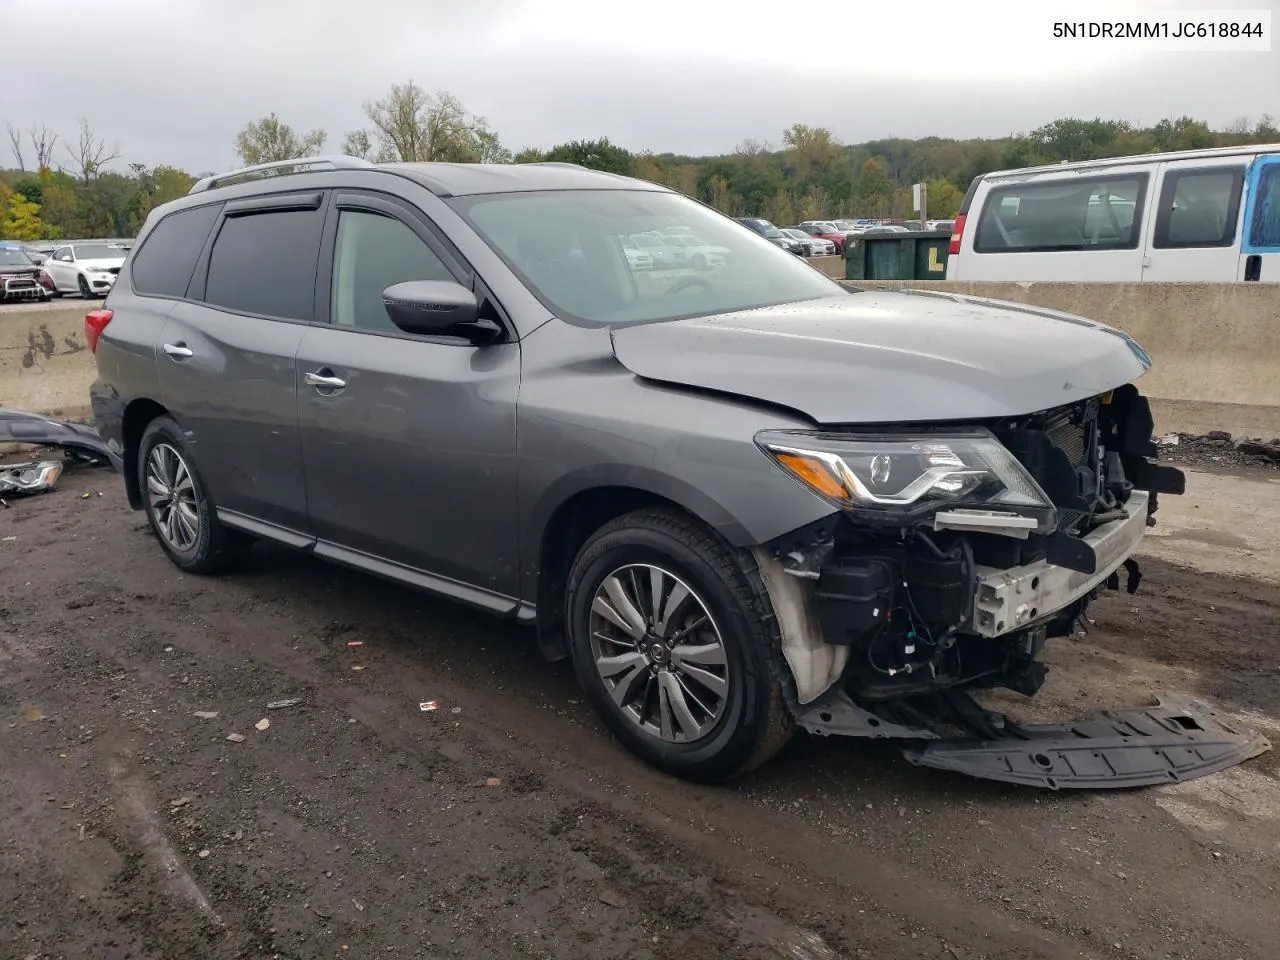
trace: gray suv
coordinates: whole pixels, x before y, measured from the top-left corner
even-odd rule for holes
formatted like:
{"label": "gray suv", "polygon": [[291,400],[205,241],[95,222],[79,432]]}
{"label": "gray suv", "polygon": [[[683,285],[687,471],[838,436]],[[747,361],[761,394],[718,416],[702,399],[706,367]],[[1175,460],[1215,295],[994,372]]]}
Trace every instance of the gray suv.
{"label": "gray suv", "polygon": [[[152,210],[108,300],[85,320],[99,375],[91,391],[98,430],[168,557],[193,574],[225,570],[256,540],[270,541],[441,595],[532,627],[548,659],[570,658],[590,701],[621,741],[648,761],[688,779],[723,780],[756,768],[801,728],[813,733],[898,738],[912,762],[1049,786],[1073,784],[1081,735],[1020,727],[977,705],[971,691],[1004,686],[1030,696],[1043,683],[1045,639],[1071,633],[1098,592],[1117,583],[1154,512],[1157,492],[1182,492],[1182,474],[1155,464],[1148,404],[1131,384],[1150,361],[1124,333],[1067,315],[939,293],[851,291],[712,208],[653,184],[565,165],[369,164],[349,158],[310,158],[200,181],[188,196]],[[689,232],[731,252],[719,271],[631,266],[626,237]],[[1107,727],[1089,734],[1095,756],[1120,757],[1130,739]]]}

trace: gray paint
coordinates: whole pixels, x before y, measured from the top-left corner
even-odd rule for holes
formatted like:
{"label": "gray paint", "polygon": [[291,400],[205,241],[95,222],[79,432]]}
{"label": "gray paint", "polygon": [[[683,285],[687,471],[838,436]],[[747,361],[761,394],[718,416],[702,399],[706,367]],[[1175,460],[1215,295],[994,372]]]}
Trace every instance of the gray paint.
{"label": "gray paint", "polygon": [[[253,317],[134,293],[128,262],[106,305],[116,313],[100,341],[93,394],[99,432],[119,449],[126,410],[139,401],[162,403],[187,433],[221,516],[230,524],[346,564],[525,620],[532,615],[545,530],[558,509],[577,494],[603,487],[627,487],[675,501],[741,547],[762,543],[834,513],[832,508],[770,463],[752,440],[761,429],[812,428],[817,421],[872,422],[972,418],[1022,413],[1095,394],[1135,378],[1144,367],[1120,336],[1092,325],[984,303],[895,294],[860,293],[719,317],[651,324],[612,331],[557,321],[439,195],[492,187],[511,190],[521,168],[494,170],[430,165],[311,173],[249,183],[186,197],[151,213],[138,248],[161,215],[196,204],[303,190],[324,192],[326,205],[352,189],[400,198],[431,220],[459,261],[458,279],[470,286],[478,277],[500,303],[510,329],[506,341],[479,347],[457,340],[342,330],[326,323],[334,217],[328,216],[311,321]],[[529,188],[625,185],[615,178],[559,167],[525,168]],[[308,372],[337,376],[346,386],[328,394],[303,382]],[[184,344],[193,354],[177,361],[161,352],[162,343]],[[190,288],[201,291],[207,247]]]}
{"label": "gray paint", "polygon": [[1030,413],[1094,396],[1140,376],[1147,368],[1118,332],[1089,321],[972,298],[947,300],[912,293],[861,293],[674,323],[657,323],[614,330],[613,339],[617,358],[638,376],[756,398],[788,407],[822,423],[872,423],[980,419]]}

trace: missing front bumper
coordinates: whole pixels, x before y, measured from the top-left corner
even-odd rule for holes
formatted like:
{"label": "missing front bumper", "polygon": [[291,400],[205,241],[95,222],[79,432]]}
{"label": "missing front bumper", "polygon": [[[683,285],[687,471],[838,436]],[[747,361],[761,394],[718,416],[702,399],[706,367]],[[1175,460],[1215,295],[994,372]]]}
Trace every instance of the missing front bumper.
{"label": "missing front bumper", "polygon": [[941,740],[903,750],[907,759],[915,765],[951,771],[981,778],[1055,790],[1141,787],[1195,779],[1227,769],[1270,750],[1272,744],[1260,734],[1232,722],[1203,702],[1180,696],[1164,696],[1156,706],[1124,710],[1101,711],[1088,720],[1073,724],[1022,726],[1006,721],[997,740]]}

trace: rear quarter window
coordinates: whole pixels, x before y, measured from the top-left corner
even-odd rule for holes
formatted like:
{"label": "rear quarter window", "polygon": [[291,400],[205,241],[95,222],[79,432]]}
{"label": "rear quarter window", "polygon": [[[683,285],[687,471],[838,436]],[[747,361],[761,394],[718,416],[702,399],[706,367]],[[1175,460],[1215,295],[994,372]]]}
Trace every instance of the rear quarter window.
{"label": "rear quarter window", "polygon": [[976,253],[997,253],[1136,249],[1140,239],[1143,205],[1148,174],[1139,173],[1112,176],[1047,181],[1041,180],[993,187],[987,195],[979,219],[974,248]]}
{"label": "rear quarter window", "polygon": [[131,257],[131,281],[134,292],[142,295],[177,298],[184,297],[198,258],[221,208],[221,204],[211,204],[182,210],[164,216],[150,232],[139,249]]}

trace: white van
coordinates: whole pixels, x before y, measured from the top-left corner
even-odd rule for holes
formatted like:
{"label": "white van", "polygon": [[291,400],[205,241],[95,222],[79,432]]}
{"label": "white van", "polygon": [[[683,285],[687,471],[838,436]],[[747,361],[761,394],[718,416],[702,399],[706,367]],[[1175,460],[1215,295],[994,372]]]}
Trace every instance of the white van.
{"label": "white van", "polygon": [[1280,281],[1280,143],[1117,158],[987,173],[971,182],[953,227],[947,263],[946,279],[973,281]]}

